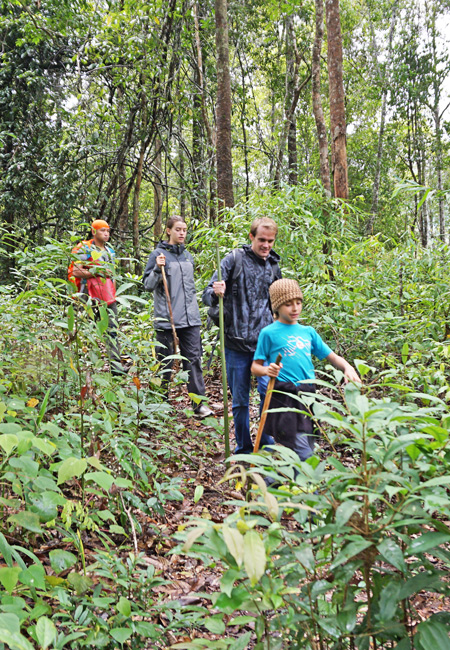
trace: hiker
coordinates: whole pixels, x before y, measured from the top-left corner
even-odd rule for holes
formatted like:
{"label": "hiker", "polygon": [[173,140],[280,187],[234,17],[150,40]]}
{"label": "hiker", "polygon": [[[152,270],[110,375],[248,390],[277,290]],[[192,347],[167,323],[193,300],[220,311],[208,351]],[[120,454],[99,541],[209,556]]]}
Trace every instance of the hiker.
{"label": "hiker", "polygon": [[[93,303],[106,302],[109,322],[106,334],[111,373],[116,376],[124,375],[129,370],[122,365],[120,347],[118,341],[118,314],[116,298],[116,288],[113,274],[116,254],[113,248],[109,243],[110,228],[107,222],[103,220],[94,220],[91,226],[93,239],[81,242],[72,250],[72,254],[82,261],[72,261],[68,269],[69,280],[75,284],[79,293],[90,297]],[[94,310],[95,316],[99,317],[98,310]]]}
{"label": "hiker", "polygon": [[[277,232],[277,225],[272,219],[264,217],[254,220],[251,226],[249,236],[251,243],[229,253],[221,262],[222,282],[217,282],[217,271],[205,289],[202,298],[204,303],[212,307],[218,304],[219,296],[224,296],[225,346],[225,354],[228,385],[231,392],[236,444],[235,453],[252,453],[253,445],[250,435],[249,408],[249,400],[251,384],[251,367],[260,330],[273,322],[269,299],[269,288],[273,281],[281,277],[278,254],[272,250]],[[264,435],[261,441],[262,445],[273,444],[273,438]]]}
{"label": "hiker", "polygon": [[[259,336],[251,371],[258,377],[275,377],[274,392],[271,399],[270,409],[280,408],[301,411],[308,409],[292,396],[302,392],[315,393],[315,372],[311,357],[313,353],[317,358],[326,360],[344,373],[345,381],[360,382],[360,378],[354,368],[342,357],[333,352],[312,327],[299,324],[298,320],[302,311],[303,295],[298,283],[291,279],[280,279],[272,284],[269,290],[272,308],[276,318],[275,322],[263,329]],[[264,435],[272,435],[277,442],[295,451],[303,462],[313,454],[316,437],[314,424],[310,416],[304,413],[289,411],[274,413],[268,412],[264,431]],[[280,353],[283,361],[278,365],[274,362]]]}
{"label": "hiker", "polygon": [[[188,392],[204,398],[205,388],[201,364],[202,350],[200,330],[201,321],[194,280],[194,261],[192,256],[186,249],[184,244],[187,232],[187,225],[181,216],[172,216],[166,223],[167,240],[159,243],[148,259],[143,278],[145,289],[154,293],[154,314],[156,337],[158,342],[157,357],[163,363],[164,384],[167,399],[169,391],[169,381],[174,359],[165,358],[174,354],[174,342],[169,310],[162,275],[162,268],[164,268],[167,280],[174,323],[180,347],[180,352],[183,357],[183,369],[189,372],[187,386]],[[203,402],[194,406],[194,413],[202,419],[213,414],[212,410]]]}

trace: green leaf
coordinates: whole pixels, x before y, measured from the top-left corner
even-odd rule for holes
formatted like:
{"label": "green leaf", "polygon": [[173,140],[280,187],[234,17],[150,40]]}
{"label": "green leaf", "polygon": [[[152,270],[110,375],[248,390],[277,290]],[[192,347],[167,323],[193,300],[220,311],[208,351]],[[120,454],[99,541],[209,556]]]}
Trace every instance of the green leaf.
{"label": "green leaf", "polygon": [[7,565],[10,567],[13,565],[11,551],[12,551],[11,547],[2,533],[0,533],[0,552],[2,555]]}
{"label": "green leaf", "polygon": [[130,637],[132,634],[132,630],[128,628],[112,628],[110,631],[111,636],[119,643],[122,644],[126,642]]}
{"label": "green leaf", "polygon": [[182,548],[184,553],[187,553],[193,544],[200,536],[204,534],[205,530],[203,527],[196,527],[198,528],[191,529],[188,534],[185,542],[184,543]]}
{"label": "green leaf", "polygon": [[380,617],[382,621],[388,621],[393,619],[396,614],[398,602],[400,601],[400,593],[402,585],[400,582],[392,581],[381,591],[379,602]]}
{"label": "green leaf", "polygon": [[251,639],[252,633],[250,632],[246,632],[243,636],[239,637],[229,646],[228,650],[246,650]]}
{"label": "green leaf", "polygon": [[52,389],[48,389],[45,395],[36,423],[36,427],[40,427],[39,426],[46,412],[48,402],[51,390]]}
{"label": "green leaf", "polygon": [[60,549],[57,549],[49,552],[49,557],[51,566],[54,572],[58,574],[71,568],[77,563],[77,557],[71,552]]}
{"label": "green leaf", "polygon": [[406,573],[406,566],[401,548],[396,544],[392,538],[386,538],[376,547],[385,560],[393,566],[404,573]]}
{"label": "green leaf", "polygon": [[12,434],[2,434],[0,437],[0,446],[8,457],[12,450],[16,447],[18,443],[18,439],[16,435]]}
{"label": "green leaf", "polygon": [[18,616],[13,613],[9,612],[7,613],[0,613],[0,629],[6,629],[13,633],[20,633],[20,620]]}
{"label": "green leaf", "polygon": [[35,629],[37,639],[43,649],[45,650],[51,645],[55,642],[57,636],[57,632],[56,628],[54,624],[50,619],[45,616],[41,616],[37,622]]}
{"label": "green leaf", "polygon": [[81,595],[87,591],[91,587],[93,583],[92,579],[87,576],[75,572],[71,573],[67,576],[67,580],[71,586],[75,589],[77,595]]}
{"label": "green leaf", "polygon": [[226,627],[223,621],[223,614],[216,614],[205,619],[203,624],[208,630],[210,632],[214,634],[223,635],[225,631]]}
{"label": "green leaf", "polygon": [[401,353],[402,357],[402,363],[405,365],[407,363],[409,351],[409,347],[408,343],[405,342],[402,347]]}
{"label": "green leaf", "polygon": [[125,530],[122,526],[114,524],[109,527],[110,534],[111,533],[127,536],[127,534]]}
{"label": "green leaf", "polygon": [[450,540],[450,535],[445,533],[430,532],[424,534],[417,538],[412,540],[409,546],[406,551],[407,555],[414,555],[419,553],[428,552],[432,549]]}
{"label": "green leaf", "polygon": [[105,472],[91,472],[85,474],[85,480],[94,482],[101,487],[107,492],[108,492],[114,483],[114,477],[109,474]]}
{"label": "green leaf", "polygon": [[75,317],[74,312],[74,308],[72,304],[70,304],[68,310],[68,315],[67,326],[69,331],[73,333],[74,327],[74,323]]}
{"label": "green leaf", "polygon": [[86,469],[87,465],[86,459],[81,459],[74,457],[69,457],[64,461],[59,468],[58,473],[58,485],[67,481],[74,477],[80,477]]}
{"label": "green leaf", "polygon": [[450,642],[448,630],[444,624],[431,620],[427,620],[418,625],[416,634],[414,638],[417,643],[418,650],[429,650],[433,649],[438,650],[450,650]]}
{"label": "green leaf", "polygon": [[266,554],[264,544],[258,532],[254,530],[250,530],[245,533],[244,540],[244,564],[247,574],[250,579],[252,586],[256,584],[265,572],[266,560]]}
{"label": "green leaf", "polygon": [[18,577],[22,570],[20,567],[2,567],[0,570],[0,582],[6,591],[11,595],[18,581]]}
{"label": "green leaf", "polygon": [[194,503],[196,503],[200,500],[202,496],[204,491],[204,487],[201,485],[197,485],[195,489],[194,496]]}
{"label": "green leaf", "polygon": [[36,513],[28,511],[20,511],[20,512],[10,516],[7,521],[23,528],[32,532],[38,533],[42,533],[42,531],[39,520],[39,517]]}
{"label": "green leaf", "polygon": [[336,522],[339,526],[344,526],[348,521],[352,515],[363,507],[362,502],[349,500],[341,503],[336,510],[336,514],[335,518]]}
{"label": "green leaf", "polygon": [[353,557],[358,554],[373,544],[370,541],[366,540],[361,537],[359,540],[353,541],[346,545],[344,549],[340,552],[330,567],[331,570],[335,569],[339,565],[343,564]]}
{"label": "green leaf", "polygon": [[32,505],[31,505],[30,509],[33,513],[37,514],[41,522],[46,523],[56,518],[58,511],[58,506],[63,506],[67,501],[61,494],[51,491],[44,491],[40,493],[33,492],[29,494],[29,499]]}
{"label": "green leaf", "polygon": [[221,591],[225,593],[230,597],[233,587],[234,583],[240,574],[239,572],[234,569],[228,569],[222,576],[220,583]]}
{"label": "green leaf", "polygon": [[50,456],[56,451],[57,447],[55,444],[45,439],[37,437],[32,437],[32,445],[46,455]]}
{"label": "green leaf", "polygon": [[0,642],[4,643],[8,650],[34,650],[34,646],[22,635],[19,633],[15,633],[5,629],[0,629]]}
{"label": "green leaf", "polygon": [[228,527],[227,525],[223,525],[222,530],[223,535],[225,543],[229,551],[235,560],[239,568],[241,566],[243,561],[244,555],[244,539],[241,533],[237,529]]}
{"label": "green leaf", "polygon": [[33,564],[19,574],[19,581],[23,584],[35,589],[46,590],[45,577],[45,572],[44,567],[40,564]]}
{"label": "green leaf", "polygon": [[131,615],[131,604],[129,600],[122,596],[121,596],[117,604],[117,609],[123,616],[128,617]]}

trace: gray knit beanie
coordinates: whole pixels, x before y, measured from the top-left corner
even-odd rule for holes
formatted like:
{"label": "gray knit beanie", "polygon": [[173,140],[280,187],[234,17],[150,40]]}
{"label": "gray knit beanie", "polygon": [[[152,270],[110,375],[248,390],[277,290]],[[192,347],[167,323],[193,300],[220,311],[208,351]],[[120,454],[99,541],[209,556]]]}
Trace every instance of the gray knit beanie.
{"label": "gray knit beanie", "polygon": [[272,284],[269,288],[269,292],[272,311],[277,312],[280,306],[289,301],[295,299],[303,300],[303,294],[296,280],[288,279],[279,279],[272,283]]}

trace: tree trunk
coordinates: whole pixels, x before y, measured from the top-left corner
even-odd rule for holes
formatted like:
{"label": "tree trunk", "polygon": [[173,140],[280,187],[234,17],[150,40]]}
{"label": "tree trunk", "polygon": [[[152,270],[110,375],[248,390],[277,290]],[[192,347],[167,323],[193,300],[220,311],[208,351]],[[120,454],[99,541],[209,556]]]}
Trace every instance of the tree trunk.
{"label": "tree trunk", "polygon": [[334,182],[334,195],[339,198],[348,199],[348,178],[346,144],[346,132],[345,99],[343,81],[343,64],[342,41],[340,21],[339,0],[325,0],[328,43],[328,64],[330,111],[330,118],[332,153],[332,170]]}
{"label": "tree trunk", "polygon": [[217,171],[217,194],[219,205],[219,211],[224,207],[234,207],[231,143],[231,86],[229,64],[229,55],[227,9],[227,0],[215,0],[216,47],[217,57],[217,102],[216,111],[217,133],[216,151]]}
{"label": "tree trunk", "polygon": [[[142,118],[142,136],[136,174],[136,178],[133,199],[133,255],[135,259],[135,274],[140,275],[142,271],[141,266],[139,228],[140,194],[142,180],[144,160],[146,151],[145,135],[147,128],[147,101],[144,90],[141,94]],[[142,79],[140,83],[144,83]]]}
{"label": "tree trunk", "polygon": [[[373,226],[378,213],[379,194],[381,173],[381,168],[383,153],[384,136],[387,108],[387,102],[388,88],[387,79],[383,78],[378,58],[378,50],[372,21],[370,21],[375,62],[378,69],[378,75],[379,79],[382,84],[382,102],[378,140],[378,144],[375,175],[373,185],[373,191],[371,213],[366,225],[366,233],[371,234],[373,230]],[[397,15],[398,0],[394,0],[392,10],[387,52],[387,61],[390,61],[391,57],[393,38]]]}
{"label": "tree trunk", "polygon": [[443,187],[442,175],[443,163],[442,140],[441,115],[439,106],[440,102],[441,89],[438,81],[439,59],[437,52],[436,39],[436,5],[433,4],[431,20],[431,43],[433,62],[433,103],[432,110],[435,128],[435,141],[437,184],[437,188],[440,194],[438,197],[439,215],[439,237],[442,242],[445,242],[445,220],[444,216],[445,198],[442,193]]}
{"label": "tree trunk", "polygon": [[178,129],[179,155],[179,171],[181,184],[180,193],[180,209],[179,213],[184,221],[186,217],[186,188],[184,179],[185,173],[185,163],[184,152],[182,144],[182,123],[180,118]]}
{"label": "tree trunk", "polygon": [[321,97],[320,67],[320,63],[323,35],[323,20],[324,16],[323,5],[323,0],[315,0],[315,36],[312,53],[312,96],[313,110],[317,132],[319,149],[320,169],[320,175],[321,181],[328,195],[331,196],[331,190],[329,160],[329,150],[326,126]]}
{"label": "tree trunk", "polygon": [[155,143],[155,157],[154,164],[156,171],[154,179],[154,238],[155,244],[161,239],[162,231],[162,210],[163,206],[162,187],[161,179],[162,177],[162,159],[161,154],[162,144],[160,138],[156,136]]}
{"label": "tree trunk", "polygon": [[[198,17],[198,9],[197,2],[194,2],[193,7],[196,49],[197,53],[197,69],[195,73],[196,84],[200,91],[194,95],[193,146],[194,174],[197,178],[197,212],[199,218],[203,220],[209,216],[210,223],[214,223],[216,210],[215,204],[216,200],[215,182],[215,146],[214,141],[215,137],[208,118],[205,95],[203,72],[203,58],[200,37],[200,27]],[[210,195],[209,212],[207,212],[207,203],[206,176],[205,169],[209,172]],[[206,135],[207,155],[203,155],[202,124]],[[202,122],[194,117],[201,114]],[[193,207],[196,205],[193,200]]]}
{"label": "tree trunk", "polygon": [[[288,19],[288,26],[286,30],[286,97],[288,98],[293,96],[295,91],[296,53],[296,47],[293,20],[292,14]],[[290,116],[287,141],[288,149],[288,181],[289,185],[298,185],[298,168],[296,132],[296,117],[295,112]],[[286,113],[290,110],[287,104],[285,107]]]}

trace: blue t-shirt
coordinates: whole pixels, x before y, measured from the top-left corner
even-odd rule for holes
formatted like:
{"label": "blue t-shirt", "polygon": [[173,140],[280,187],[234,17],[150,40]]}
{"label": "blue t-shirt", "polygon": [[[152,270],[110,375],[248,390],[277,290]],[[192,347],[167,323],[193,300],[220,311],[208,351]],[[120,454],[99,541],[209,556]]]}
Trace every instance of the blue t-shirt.
{"label": "blue t-shirt", "polygon": [[313,327],[301,325],[297,323],[291,325],[276,321],[270,325],[264,328],[260,332],[254,357],[255,360],[262,360],[268,364],[275,362],[278,354],[282,355],[282,366],[278,379],[282,381],[288,381],[296,383],[306,380],[311,380],[315,378],[315,372],[311,357],[312,353],[319,359],[324,359],[333,351],[323,341]]}

